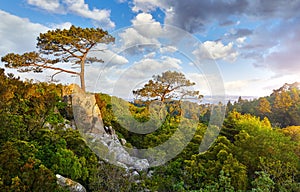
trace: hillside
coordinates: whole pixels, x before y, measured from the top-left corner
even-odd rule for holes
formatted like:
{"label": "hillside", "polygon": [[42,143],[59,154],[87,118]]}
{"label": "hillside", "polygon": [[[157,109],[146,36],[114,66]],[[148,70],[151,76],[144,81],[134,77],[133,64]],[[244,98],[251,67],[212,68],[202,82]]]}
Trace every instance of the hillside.
{"label": "hillside", "polygon": [[[299,109],[300,104],[298,87],[288,84],[274,91],[270,96],[251,101],[241,99],[235,103],[227,105],[226,117],[222,127],[209,123],[211,111],[217,114],[222,114],[223,106],[214,106],[213,111],[210,105],[200,105],[193,103],[180,104],[175,101],[166,102],[164,110],[159,113],[153,113],[152,109],[161,109],[159,103],[155,103],[150,106],[148,102],[142,103],[128,102],[122,99],[99,93],[95,94],[95,101],[100,109],[104,127],[112,126],[116,133],[118,139],[128,151],[137,156],[147,157],[152,166],[147,169],[128,169],[110,164],[108,159],[103,159],[95,152],[74,122],[74,116],[72,106],[63,98],[70,93],[65,86],[59,84],[37,83],[27,81],[23,82],[11,75],[7,75],[1,70],[0,79],[0,191],[69,191],[57,183],[56,173],[81,184],[88,191],[244,191],[300,191],[300,136]],[[199,147],[204,140],[205,135],[213,134],[220,133],[207,151],[199,153]],[[170,140],[174,142],[167,149],[157,154],[153,153],[147,154],[152,149]],[[158,159],[169,159],[166,163],[158,164]],[[146,149],[144,154],[138,154],[139,149]],[[127,129],[126,125],[131,125],[132,130]],[[177,154],[176,149],[184,148]],[[169,154],[176,155],[169,158]]]}

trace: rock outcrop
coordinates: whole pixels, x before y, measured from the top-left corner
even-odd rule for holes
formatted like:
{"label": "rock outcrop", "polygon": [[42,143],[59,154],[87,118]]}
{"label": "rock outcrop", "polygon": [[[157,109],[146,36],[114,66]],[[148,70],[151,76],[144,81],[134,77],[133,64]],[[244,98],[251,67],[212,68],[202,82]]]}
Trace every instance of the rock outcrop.
{"label": "rock outcrop", "polygon": [[88,94],[83,91],[80,87],[76,85],[71,85],[73,86],[72,103],[73,113],[76,125],[77,128],[84,133],[90,133],[101,134],[105,133],[105,132],[101,116],[100,110],[96,102],[95,96],[92,94]]}
{"label": "rock outcrop", "polygon": [[[118,138],[113,129],[114,128],[109,127],[110,131],[106,131],[103,125],[101,114],[94,95],[83,92],[80,87],[76,85],[72,85],[73,87],[72,99],[73,113],[75,121],[76,127],[80,132],[85,139],[90,148],[101,158],[105,160],[110,163],[123,167],[126,169],[143,170],[149,168],[149,163],[147,159],[140,159],[136,157],[131,156],[121,143]],[[121,140],[124,145],[126,141]]]}
{"label": "rock outcrop", "polygon": [[56,174],[57,182],[58,184],[64,188],[68,189],[71,192],[86,192],[86,189],[80,184],[79,183],[72,180],[68,178],[66,178],[58,174]]}

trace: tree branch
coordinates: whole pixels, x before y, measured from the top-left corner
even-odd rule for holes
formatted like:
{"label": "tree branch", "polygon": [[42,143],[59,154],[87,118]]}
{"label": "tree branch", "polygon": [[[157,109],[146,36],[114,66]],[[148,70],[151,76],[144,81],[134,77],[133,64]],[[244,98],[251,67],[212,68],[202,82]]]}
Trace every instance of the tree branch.
{"label": "tree branch", "polygon": [[[70,49],[65,48],[64,46],[60,46],[62,50],[63,50],[68,53],[72,55],[71,56],[75,57],[76,58],[81,59],[81,56],[79,56],[75,54],[73,53],[75,52],[71,52]],[[80,51],[80,50],[79,48],[79,52],[83,53]]]}
{"label": "tree branch", "polygon": [[50,69],[55,70],[59,70],[59,71],[68,73],[73,74],[79,75],[80,73],[73,71],[60,68],[56,67],[52,67],[47,65],[43,65],[32,63],[31,65],[38,67]]}

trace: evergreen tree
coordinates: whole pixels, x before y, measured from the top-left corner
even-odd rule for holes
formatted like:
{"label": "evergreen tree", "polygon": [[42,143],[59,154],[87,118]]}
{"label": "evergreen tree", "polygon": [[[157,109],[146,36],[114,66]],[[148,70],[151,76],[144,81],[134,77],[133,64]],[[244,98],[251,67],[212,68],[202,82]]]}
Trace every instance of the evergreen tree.
{"label": "evergreen tree", "polygon": [[[104,62],[101,59],[93,57],[87,57],[91,50],[97,46],[97,44],[108,44],[115,41],[115,39],[105,31],[99,28],[83,28],[72,26],[68,29],[62,29],[51,30],[45,33],[41,33],[37,39],[38,40],[37,45],[38,51],[28,52],[21,55],[20,54],[10,53],[1,58],[7,68],[17,68],[19,72],[27,72],[32,71],[38,73],[46,69],[50,69],[58,71],[52,75],[52,79],[57,74],[63,72],[79,76],[81,81],[81,87],[85,92],[85,64],[93,62]],[[70,63],[70,69],[74,65],[80,67],[80,72],[56,66],[63,63]]]}

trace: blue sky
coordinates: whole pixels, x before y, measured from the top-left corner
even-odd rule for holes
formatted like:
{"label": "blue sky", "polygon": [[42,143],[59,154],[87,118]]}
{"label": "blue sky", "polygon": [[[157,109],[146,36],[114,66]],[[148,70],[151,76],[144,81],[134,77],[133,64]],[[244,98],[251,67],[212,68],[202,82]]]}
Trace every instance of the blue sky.
{"label": "blue sky", "polygon": [[[224,87],[226,95],[259,96],[269,95],[275,89],[286,83],[292,83],[299,80],[300,72],[300,12],[300,0],[285,1],[275,0],[232,0],[212,1],[186,0],[182,1],[162,0],[12,0],[0,2],[0,37],[1,41],[0,52],[1,57],[10,52],[20,53],[34,50],[38,34],[57,28],[67,28],[73,25],[84,27],[101,27],[116,37],[116,43],[112,45],[99,47],[107,49],[106,53],[93,53],[105,60],[104,64],[93,64],[87,67],[87,88],[91,91],[101,91],[129,98],[132,90],[142,85],[154,74],[158,74],[166,70],[176,70],[183,73],[197,84],[196,88],[206,95],[213,94],[214,85]],[[42,81],[48,80],[51,70],[43,74],[17,74],[24,78],[33,78]],[[61,75],[56,77],[64,83],[71,83],[77,80],[67,75]],[[4,67],[1,62],[0,67]]]}

